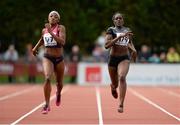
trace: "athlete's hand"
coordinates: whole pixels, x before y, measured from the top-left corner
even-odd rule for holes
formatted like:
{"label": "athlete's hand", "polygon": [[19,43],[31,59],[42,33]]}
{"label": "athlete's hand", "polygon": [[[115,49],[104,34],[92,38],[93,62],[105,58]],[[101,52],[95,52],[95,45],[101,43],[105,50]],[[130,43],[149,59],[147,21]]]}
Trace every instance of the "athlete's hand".
{"label": "athlete's hand", "polygon": [[33,49],[32,50],[32,53],[35,57],[38,53],[38,51]]}
{"label": "athlete's hand", "polygon": [[128,32],[124,33],[119,33],[118,36],[120,38],[128,36],[133,36],[133,33],[131,32]]}
{"label": "athlete's hand", "polygon": [[125,32],[125,36],[131,36],[135,35],[131,32],[127,32],[126,34]]}
{"label": "athlete's hand", "polygon": [[50,34],[51,31],[51,27],[49,23],[46,23],[45,26]]}

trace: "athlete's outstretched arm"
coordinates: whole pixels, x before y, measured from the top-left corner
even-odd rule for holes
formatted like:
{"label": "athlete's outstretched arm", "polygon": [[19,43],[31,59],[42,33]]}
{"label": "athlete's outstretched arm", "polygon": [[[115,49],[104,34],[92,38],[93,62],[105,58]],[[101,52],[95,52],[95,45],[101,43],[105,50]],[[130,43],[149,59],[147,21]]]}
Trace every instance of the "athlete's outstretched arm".
{"label": "athlete's outstretched arm", "polygon": [[[33,55],[36,56],[38,52],[37,51],[40,46],[43,45],[43,39],[41,34],[41,37],[37,43],[32,50]],[[42,32],[42,34],[44,30],[43,28]]]}

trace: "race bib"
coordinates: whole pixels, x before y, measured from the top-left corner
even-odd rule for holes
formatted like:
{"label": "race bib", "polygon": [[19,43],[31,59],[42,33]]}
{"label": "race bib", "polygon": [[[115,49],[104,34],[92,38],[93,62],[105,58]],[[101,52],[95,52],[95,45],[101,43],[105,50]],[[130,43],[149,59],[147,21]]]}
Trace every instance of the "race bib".
{"label": "race bib", "polygon": [[126,36],[123,35],[126,33],[117,33],[117,38],[119,36],[123,36],[125,37],[122,37],[115,43],[116,45],[127,46],[129,42],[129,38],[130,37]]}
{"label": "race bib", "polygon": [[45,33],[43,37],[44,43],[44,45],[47,46],[56,46],[57,44],[57,43],[51,35],[52,34],[47,33],[46,34]]}

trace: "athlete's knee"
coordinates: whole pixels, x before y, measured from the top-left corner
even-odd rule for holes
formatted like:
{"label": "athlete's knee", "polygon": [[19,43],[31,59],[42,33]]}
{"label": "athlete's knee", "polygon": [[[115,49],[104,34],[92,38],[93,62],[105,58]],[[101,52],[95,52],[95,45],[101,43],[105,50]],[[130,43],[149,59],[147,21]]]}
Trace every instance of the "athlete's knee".
{"label": "athlete's knee", "polygon": [[126,76],[124,75],[119,75],[119,80],[121,84],[122,84],[126,82]]}
{"label": "athlete's knee", "polygon": [[112,83],[113,88],[117,88],[118,86],[118,82],[114,82],[116,83]]}
{"label": "athlete's knee", "polygon": [[45,78],[45,83],[48,84],[50,84],[50,78],[48,77]]}

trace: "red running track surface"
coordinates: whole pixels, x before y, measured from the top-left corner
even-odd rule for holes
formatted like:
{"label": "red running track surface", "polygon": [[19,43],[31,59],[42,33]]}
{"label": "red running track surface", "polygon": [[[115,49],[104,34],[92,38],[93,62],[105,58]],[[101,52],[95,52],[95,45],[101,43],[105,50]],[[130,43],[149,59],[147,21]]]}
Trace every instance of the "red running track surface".
{"label": "red running track surface", "polygon": [[62,103],[60,107],[55,106],[55,100],[54,95],[56,91],[55,85],[53,85],[51,94],[52,98],[51,103],[51,111],[46,115],[41,114],[41,111],[44,99],[43,92],[43,85],[17,84],[4,85],[0,85],[0,124],[102,124],[166,124],[180,124],[180,87],[162,87],[164,86],[152,87],[128,86],[125,102],[124,109],[124,113],[117,113],[118,99],[114,99],[111,95],[109,86],[98,86],[100,87],[91,86],[65,85],[63,89],[62,96]]}

